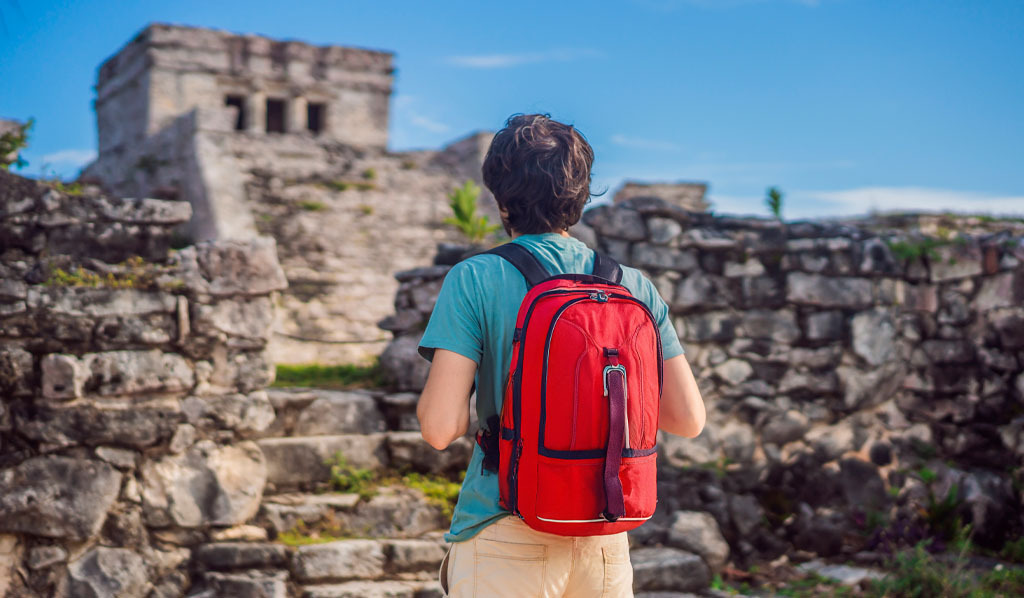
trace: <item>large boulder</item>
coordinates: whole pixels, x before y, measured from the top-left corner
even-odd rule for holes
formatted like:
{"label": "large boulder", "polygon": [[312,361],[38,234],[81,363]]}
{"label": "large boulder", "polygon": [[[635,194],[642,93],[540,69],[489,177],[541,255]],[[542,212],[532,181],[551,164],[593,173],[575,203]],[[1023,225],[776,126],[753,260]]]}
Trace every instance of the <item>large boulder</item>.
{"label": "large boulder", "polygon": [[651,547],[632,550],[630,557],[634,573],[633,591],[697,591],[707,588],[711,580],[711,574],[706,564],[700,556],[676,549]]}
{"label": "large boulder", "polygon": [[115,468],[103,462],[65,457],[40,457],[30,458],[15,467],[0,472],[0,531],[18,532],[47,537],[85,540],[97,534],[120,490],[122,476]]}
{"label": "large boulder", "polygon": [[66,584],[66,596],[76,598],[142,598],[146,596],[151,587],[147,577],[145,562],[141,556],[128,549],[101,547],[94,548],[68,565]]}
{"label": "large boulder", "polygon": [[200,441],[182,455],[173,455],[145,463],[141,469],[143,506],[147,522],[152,527],[174,526],[192,528],[209,525],[226,526],[241,524],[257,513],[267,478],[267,467],[262,451],[255,443],[246,441],[232,446],[218,446],[209,441]]}
{"label": "large boulder", "polygon": [[673,522],[668,535],[668,545],[700,555],[711,570],[716,573],[724,567],[728,559],[730,550],[729,545],[722,534],[716,520],[710,513],[697,511],[680,511],[675,514]]}

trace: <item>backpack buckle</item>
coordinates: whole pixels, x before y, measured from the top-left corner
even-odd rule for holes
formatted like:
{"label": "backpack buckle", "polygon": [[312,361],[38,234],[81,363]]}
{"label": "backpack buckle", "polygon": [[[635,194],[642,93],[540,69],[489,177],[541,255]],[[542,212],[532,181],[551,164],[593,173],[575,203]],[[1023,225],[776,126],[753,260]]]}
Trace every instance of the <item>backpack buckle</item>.
{"label": "backpack buckle", "polygon": [[608,396],[609,393],[608,388],[608,377],[610,372],[621,372],[623,379],[623,387],[625,392],[626,386],[625,382],[626,378],[626,373],[625,366],[621,364],[617,365],[608,365],[604,367],[602,376],[603,382],[604,396]]}

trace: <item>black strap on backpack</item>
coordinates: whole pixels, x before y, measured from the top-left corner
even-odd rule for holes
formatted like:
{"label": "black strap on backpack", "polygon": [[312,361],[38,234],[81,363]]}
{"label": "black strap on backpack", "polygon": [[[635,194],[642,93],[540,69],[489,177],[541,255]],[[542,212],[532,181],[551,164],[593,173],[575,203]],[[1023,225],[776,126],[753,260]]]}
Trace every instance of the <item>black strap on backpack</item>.
{"label": "black strap on backpack", "polygon": [[[484,253],[498,255],[509,262],[518,269],[525,279],[529,289],[551,276],[537,258],[527,248],[515,243],[506,243]],[[594,250],[594,261],[592,275],[612,282],[616,284],[620,284],[622,277],[622,269],[614,259]]]}
{"label": "black strap on backpack", "polygon": [[527,249],[521,245],[509,242],[498,246],[484,253],[500,256],[517,268],[526,280],[529,289],[551,276],[537,258]]}
{"label": "black strap on backpack", "polygon": [[618,263],[613,259],[595,250],[594,255],[593,275],[610,281],[616,284],[620,284],[622,277],[622,270]]}

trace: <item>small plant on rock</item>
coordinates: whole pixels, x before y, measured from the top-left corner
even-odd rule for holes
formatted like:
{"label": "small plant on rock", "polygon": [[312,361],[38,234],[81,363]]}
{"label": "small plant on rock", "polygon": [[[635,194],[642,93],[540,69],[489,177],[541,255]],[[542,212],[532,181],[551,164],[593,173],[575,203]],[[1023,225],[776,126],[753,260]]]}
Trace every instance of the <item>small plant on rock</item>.
{"label": "small plant on rock", "polygon": [[502,227],[498,224],[492,225],[486,215],[477,215],[477,204],[480,192],[480,188],[471,180],[467,180],[462,187],[454,190],[449,196],[449,204],[455,216],[446,218],[443,222],[455,226],[467,239],[470,243],[477,244],[481,242],[488,236],[496,232]]}
{"label": "small plant on rock", "polygon": [[774,186],[767,189],[765,201],[766,205],[777,220],[782,220],[783,194],[779,188]]}
{"label": "small plant on rock", "polygon": [[357,468],[350,464],[342,452],[338,450],[333,457],[325,463],[330,466],[330,486],[333,491],[358,494],[362,500],[366,500],[372,497],[376,492],[376,475],[373,470],[364,468]]}

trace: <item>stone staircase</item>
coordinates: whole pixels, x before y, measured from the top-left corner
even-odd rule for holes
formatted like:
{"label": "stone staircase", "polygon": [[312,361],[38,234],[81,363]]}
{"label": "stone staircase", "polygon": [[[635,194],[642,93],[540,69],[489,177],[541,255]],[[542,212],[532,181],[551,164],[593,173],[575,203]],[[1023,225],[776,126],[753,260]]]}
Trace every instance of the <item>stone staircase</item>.
{"label": "stone staircase", "polygon": [[[471,458],[472,438],[462,437],[445,451],[435,451],[420,438],[415,417],[416,394],[361,390],[341,391],[301,388],[273,388],[266,391],[276,414],[275,422],[256,438],[266,463],[267,477],[259,513],[244,525],[222,530],[192,551],[192,598],[236,597],[255,598],[427,598],[443,596],[435,577],[447,548],[442,536],[450,521],[441,502],[402,482],[405,472],[456,479]],[[672,548],[636,547],[632,552],[636,589],[656,592],[637,596],[688,596],[677,591],[706,588],[710,575],[700,556]],[[368,493],[330,492],[332,461],[340,453],[351,470],[372,471],[383,481]]]}
{"label": "stone staircase", "polygon": [[[415,421],[415,394],[272,387],[267,392],[276,415],[274,423],[256,438],[266,463],[267,477],[259,513],[245,525],[225,530],[213,541],[195,548],[192,557],[193,588],[189,597],[320,598],[360,597],[423,598],[442,595],[435,578],[446,548],[442,535],[450,523],[442,505],[418,489],[403,484],[400,473],[408,472],[453,478],[466,466],[472,449],[471,439],[461,438],[448,451],[438,452],[421,440]],[[332,461],[339,454],[352,470],[369,471],[386,480],[364,494],[331,491]]]}

